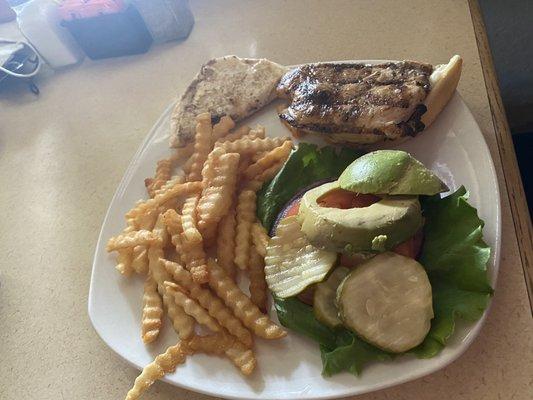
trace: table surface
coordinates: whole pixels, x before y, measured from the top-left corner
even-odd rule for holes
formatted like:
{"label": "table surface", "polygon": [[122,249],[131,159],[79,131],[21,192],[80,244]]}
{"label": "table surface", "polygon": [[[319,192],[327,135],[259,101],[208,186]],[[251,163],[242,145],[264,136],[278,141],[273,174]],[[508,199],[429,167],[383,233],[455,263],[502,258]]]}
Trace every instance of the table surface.
{"label": "table surface", "polygon": [[[195,0],[192,7],[197,21],[189,40],[159,45],[144,55],[84,63],[61,72],[47,73],[38,81],[42,94],[37,98],[22,87],[8,93],[0,92],[0,206],[4,215],[0,230],[0,359],[0,399],[121,399],[139,373],[105,346],[93,329],[87,315],[87,298],[93,253],[100,226],[112,195],[135,151],[162,111],[186,86],[203,62],[213,57],[232,54],[248,57],[266,57],[286,65],[321,60],[362,59],[416,59],[436,63],[444,62],[453,54],[462,54],[465,64],[459,90],[481,127],[495,162],[502,191],[503,237],[500,273],[492,307],[479,337],[460,359],[437,373],[403,385],[358,397],[358,399],[531,399],[533,369],[533,328],[517,239],[500,152],[468,3],[454,0],[380,1],[327,1],[212,2]],[[207,397],[158,382],[145,394],[144,399],[203,399]]]}

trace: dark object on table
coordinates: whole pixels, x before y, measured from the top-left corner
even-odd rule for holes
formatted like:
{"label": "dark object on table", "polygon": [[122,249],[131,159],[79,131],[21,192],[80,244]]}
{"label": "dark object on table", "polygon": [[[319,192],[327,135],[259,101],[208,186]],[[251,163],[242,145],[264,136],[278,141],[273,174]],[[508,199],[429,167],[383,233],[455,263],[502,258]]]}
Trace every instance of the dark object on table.
{"label": "dark object on table", "polygon": [[529,0],[514,0],[510,1],[488,0],[480,0],[479,4],[483,14],[485,25],[503,102],[512,134],[531,133],[533,129],[533,62],[533,30],[531,26],[533,19],[533,2]]}
{"label": "dark object on table", "polygon": [[513,140],[518,161],[525,193],[528,204],[530,216],[533,216],[533,161],[532,157],[533,153],[533,130],[532,132],[516,134],[513,135]]}
{"label": "dark object on table", "polygon": [[533,15],[533,2],[526,0],[501,1],[495,0],[480,0],[479,4],[482,11],[502,99],[512,136],[531,218],[533,215],[533,73],[533,30],[531,26]]}
{"label": "dark object on table", "polygon": [[19,43],[0,40],[0,44],[14,43],[14,48],[19,46],[19,50],[14,50],[12,54],[8,57],[6,61],[0,62],[0,90],[4,83],[11,79],[21,79],[26,81],[31,92],[38,96],[39,90],[32,78],[40,71],[41,61],[37,53],[28,45],[21,42]]}
{"label": "dark object on table", "polygon": [[133,6],[128,6],[124,11],[114,13],[102,14],[93,17],[72,19],[67,21],[65,20],[61,23],[69,30],[86,54],[92,59],[98,59],[143,53],[147,52],[151,45],[153,40],[144,22],[139,13]]}

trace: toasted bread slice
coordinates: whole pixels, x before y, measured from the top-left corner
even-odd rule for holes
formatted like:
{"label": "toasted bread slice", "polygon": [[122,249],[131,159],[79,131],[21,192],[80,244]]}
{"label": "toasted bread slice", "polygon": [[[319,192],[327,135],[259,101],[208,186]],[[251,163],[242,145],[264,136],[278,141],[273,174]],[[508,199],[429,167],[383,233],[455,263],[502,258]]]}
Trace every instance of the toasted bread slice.
{"label": "toasted bread slice", "polygon": [[265,59],[254,59],[240,58],[236,56],[227,56],[213,59],[204,64],[198,74],[188,87],[173,111],[171,117],[171,129],[170,146],[175,147],[182,147],[191,142],[194,138],[196,122],[196,116],[205,112],[210,112],[214,122],[224,115],[228,115],[235,121],[239,121],[250,115],[273,100],[277,83],[286,70],[284,66]]}

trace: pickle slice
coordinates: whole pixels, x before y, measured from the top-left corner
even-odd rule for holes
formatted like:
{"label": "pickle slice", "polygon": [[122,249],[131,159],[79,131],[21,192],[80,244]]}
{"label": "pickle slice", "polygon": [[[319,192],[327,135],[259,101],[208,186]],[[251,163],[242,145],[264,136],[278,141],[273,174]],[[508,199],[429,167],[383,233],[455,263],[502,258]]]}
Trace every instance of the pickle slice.
{"label": "pickle slice", "polygon": [[342,281],[349,273],[350,269],[343,267],[338,267],[334,269],[326,280],[317,284],[314,295],[313,308],[315,316],[319,321],[331,327],[336,327],[342,324],[342,323],[338,316],[338,309],[335,303],[335,300],[337,288]]}
{"label": "pickle slice", "polygon": [[281,298],[291,297],[301,292],[308,286],[314,283],[322,281],[338,259],[336,253],[320,249],[310,244],[306,237],[301,231],[301,226],[295,215],[282,219],[278,224],[275,235],[270,239],[266,249],[265,264],[265,277],[270,290],[277,296]]}
{"label": "pickle slice", "polygon": [[432,289],[424,268],[414,259],[406,257],[390,252],[386,252],[378,255],[354,269],[343,281],[337,289],[337,305],[339,309],[339,317],[345,326],[353,331],[366,341],[386,351],[397,353],[404,352],[413,348],[422,342],[430,329],[430,322],[433,317],[432,300]]}

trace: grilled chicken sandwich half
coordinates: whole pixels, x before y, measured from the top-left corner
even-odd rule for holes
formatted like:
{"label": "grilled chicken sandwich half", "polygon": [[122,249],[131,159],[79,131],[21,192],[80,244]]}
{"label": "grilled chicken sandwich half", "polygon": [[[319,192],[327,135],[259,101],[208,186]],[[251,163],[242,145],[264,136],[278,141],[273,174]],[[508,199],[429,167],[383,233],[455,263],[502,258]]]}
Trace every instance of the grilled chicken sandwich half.
{"label": "grilled chicken sandwich half", "polygon": [[453,95],[461,75],[462,59],[456,55],[451,58],[448,64],[433,66],[429,64],[411,61],[388,62],[379,64],[347,63],[322,63],[301,65],[287,72],[281,79],[277,88],[278,96],[286,99],[290,102],[278,115],[294,132],[323,134],[330,142],[357,145],[378,143],[388,140],[398,140],[415,135],[431,125]]}

